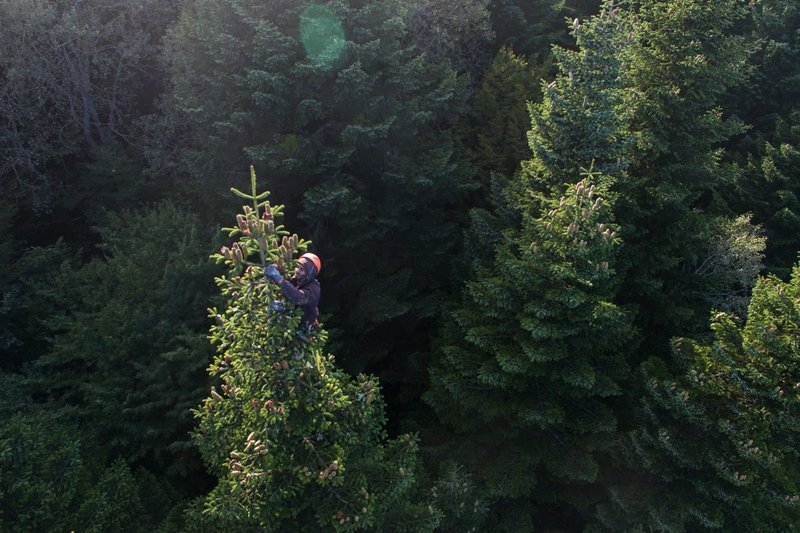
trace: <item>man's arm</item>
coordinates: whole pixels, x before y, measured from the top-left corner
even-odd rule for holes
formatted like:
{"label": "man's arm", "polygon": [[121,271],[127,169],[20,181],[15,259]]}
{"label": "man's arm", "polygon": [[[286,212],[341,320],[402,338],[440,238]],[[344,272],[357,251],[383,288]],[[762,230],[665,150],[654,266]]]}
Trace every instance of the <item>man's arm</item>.
{"label": "man's arm", "polygon": [[300,306],[308,304],[312,296],[307,291],[294,287],[287,279],[282,279],[278,284],[283,295],[295,305]]}
{"label": "man's arm", "polygon": [[275,267],[271,265],[265,269],[265,276],[279,286],[282,293],[287,299],[297,306],[316,305],[319,299],[320,291],[318,283],[314,282],[308,284],[302,289],[298,289],[289,281],[283,278]]}

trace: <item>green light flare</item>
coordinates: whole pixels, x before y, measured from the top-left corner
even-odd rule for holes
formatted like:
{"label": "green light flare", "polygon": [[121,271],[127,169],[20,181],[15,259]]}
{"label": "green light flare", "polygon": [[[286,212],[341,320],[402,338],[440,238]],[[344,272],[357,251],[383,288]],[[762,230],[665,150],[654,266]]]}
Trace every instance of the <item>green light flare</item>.
{"label": "green light flare", "polygon": [[343,56],[346,45],[346,39],[342,24],[338,17],[326,6],[311,3],[300,15],[300,37],[308,57],[313,61],[324,68],[333,68]]}

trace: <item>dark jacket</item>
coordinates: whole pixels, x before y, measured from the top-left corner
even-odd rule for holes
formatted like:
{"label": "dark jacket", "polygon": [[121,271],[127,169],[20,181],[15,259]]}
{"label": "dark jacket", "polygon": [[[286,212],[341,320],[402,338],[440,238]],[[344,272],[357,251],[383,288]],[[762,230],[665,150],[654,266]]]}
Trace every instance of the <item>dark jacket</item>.
{"label": "dark jacket", "polygon": [[283,295],[292,303],[303,309],[303,316],[301,320],[301,327],[313,327],[316,323],[319,314],[318,307],[321,291],[320,283],[315,278],[310,278],[302,285],[298,286],[298,280],[294,277],[289,280],[284,279],[280,282],[279,286]]}

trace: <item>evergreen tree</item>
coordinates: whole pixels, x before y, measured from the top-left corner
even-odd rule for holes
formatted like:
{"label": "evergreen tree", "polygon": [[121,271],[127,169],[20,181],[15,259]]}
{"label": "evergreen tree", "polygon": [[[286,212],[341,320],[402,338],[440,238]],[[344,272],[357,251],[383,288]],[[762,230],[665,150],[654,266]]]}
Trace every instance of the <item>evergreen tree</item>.
{"label": "evergreen tree", "polygon": [[734,206],[753,211],[755,221],[763,224],[768,240],[766,264],[770,271],[783,276],[787,275],[790,265],[797,259],[797,251],[800,246],[797,236],[800,232],[800,176],[797,171],[800,167],[800,109],[787,117],[777,119],[774,133],[769,140],[764,142],[758,150],[750,156],[737,177]]}
{"label": "evergreen tree", "polygon": [[564,5],[564,0],[536,0],[532,1],[508,0],[491,0],[488,7],[492,20],[492,27],[495,33],[495,39],[498,49],[507,46],[511,48],[517,53],[529,57],[547,54],[550,46],[563,31],[563,20],[561,16]]}
{"label": "evergreen tree", "polygon": [[106,224],[99,228],[104,256],[91,262],[73,274],[62,276],[55,289],[78,302],[77,309],[54,316],[47,328],[55,334],[52,350],[37,360],[34,375],[40,394],[54,405],[74,408],[73,414],[116,454],[131,462],[143,460],[150,466],[165,470],[168,475],[183,476],[198,469],[197,458],[186,434],[191,427],[190,409],[199,399],[207,385],[202,371],[210,354],[205,337],[206,319],[196,307],[205,307],[212,289],[204,280],[211,276],[211,266],[204,256],[208,245],[201,239],[196,217],[170,204],[163,204],[155,208],[109,216]]}
{"label": "evergreen tree", "polygon": [[494,36],[491,26],[490,16],[487,8],[488,0],[401,0],[398,4],[404,6],[406,12],[403,17],[411,39],[415,46],[424,53],[427,59],[437,63],[449,62],[457,72],[464,73],[469,77],[470,86],[475,87],[480,81],[492,56],[491,46]]}
{"label": "evergreen tree", "polygon": [[800,521],[800,460],[800,404],[797,397],[800,386],[800,355],[796,336],[800,323],[800,266],[796,266],[788,283],[774,277],[762,278],[754,289],[745,326],[740,326],[734,316],[718,312],[712,317],[713,343],[680,338],[673,340],[674,357],[686,362],[688,372],[675,378],[658,358],[649,360],[642,367],[642,378],[647,388],[643,403],[647,421],[633,433],[628,451],[630,459],[643,466],[643,471],[615,489],[611,504],[601,508],[600,516],[606,528],[618,531],[639,528],[663,531],[711,529],[750,531],[791,531]]}
{"label": "evergreen tree", "polygon": [[[800,99],[800,87],[796,81],[800,73],[800,36],[796,33],[800,24],[800,5],[791,0],[763,0],[748,4],[745,18],[739,23],[739,30],[752,50],[748,59],[750,74],[748,82],[734,89],[725,101],[726,109],[738,116],[748,127],[747,131],[736,139],[730,148],[736,160],[742,160],[745,155],[757,148],[761,142],[771,139],[775,130],[776,120],[785,119],[795,110]],[[791,264],[786,269],[791,271]]]}
{"label": "evergreen tree", "polygon": [[627,155],[632,143],[630,134],[627,130],[629,114],[623,103],[623,93],[627,80],[622,69],[620,56],[630,45],[629,32],[632,27],[629,20],[607,1],[600,15],[583,24],[578,20],[573,21],[571,30],[577,44],[577,50],[555,47],[554,54],[558,74],[555,80],[543,87],[543,101],[530,107],[531,129],[527,137],[533,157],[522,163],[525,179],[520,181],[525,187],[546,194],[562,192],[567,181],[576,181],[581,168],[593,167],[603,173],[618,176],[627,166]]}
{"label": "evergreen tree", "polygon": [[564,504],[570,495],[568,486],[596,482],[600,468],[597,457],[607,449],[616,428],[616,418],[608,399],[621,393],[619,385],[628,373],[623,354],[632,334],[628,316],[611,302],[617,288],[612,276],[615,250],[619,243],[611,217],[612,202],[608,193],[608,181],[591,172],[585,179],[569,187],[564,197],[550,199],[548,212],[539,218],[524,213],[521,233],[506,232],[505,241],[497,246],[494,268],[476,271],[464,294],[464,301],[445,328],[441,357],[431,372],[431,389],[427,398],[444,422],[451,424],[460,438],[454,453],[479,476],[499,505],[504,531],[530,530],[539,504],[546,502]]}
{"label": "evergreen tree", "polygon": [[[181,150],[195,190],[211,191],[201,199],[219,205],[216,192],[241,175],[231,170],[256,161],[275,175],[272,191],[282,202],[303,207],[291,217],[317,242],[331,280],[325,299],[332,339],[341,363],[355,373],[380,359],[395,382],[408,379],[407,353],[427,345],[426,327],[439,310],[442,290],[448,286],[449,263],[458,246],[463,197],[471,185],[469,170],[456,155],[456,145],[447,130],[462,110],[466,92],[465,79],[446,64],[433,63],[416,45],[404,18],[408,5],[396,1],[311,3],[282,1],[267,6],[256,0],[204,0],[187,4],[168,38],[168,53],[176,115],[184,122],[189,140]],[[360,331],[360,338],[341,342],[342,331]],[[418,261],[420,248],[428,251],[425,261]]]}
{"label": "evergreen tree", "polygon": [[[625,151],[630,143],[620,106],[623,83],[618,56],[628,34],[627,21],[609,6],[599,16],[573,27],[579,49],[557,51],[558,78],[545,88],[543,103],[531,107],[533,126],[528,136],[533,156],[499,193],[496,212],[475,211],[467,247],[472,252],[471,275],[457,308],[449,315],[431,372],[431,387],[426,397],[444,424],[452,428],[459,440],[445,438],[446,445],[487,490],[499,529],[524,532],[542,524],[577,527],[589,512],[587,494],[577,495],[602,477],[601,466],[614,441],[617,422],[615,399],[628,375],[627,348],[634,335],[629,315],[615,304],[618,285],[613,272],[620,243],[613,220],[615,181],[624,179]],[[593,161],[607,173],[581,170],[581,165],[591,168]]]}
{"label": "evergreen tree", "polygon": [[496,172],[509,179],[519,167],[519,163],[529,155],[526,135],[530,127],[530,117],[527,110],[528,102],[540,100],[539,85],[547,67],[534,66],[505,46],[499,51],[490,65],[477,92],[473,98],[470,111],[460,126],[460,135],[470,153],[470,159],[481,182],[488,182],[491,173]]}
{"label": "evergreen tree", "polygon": [[[619,53],[625,44],[628,22],[609,4],[600,17],[602,22],[592,22],[585,25],[573,24],[572,31],[578,43],[578,50],[554,49],[558,76],[554,81],[543,86],[541,103],[528,104],[531,127],[526,136],[533,157],[516,164],[521,170],[509,181],[496,175],[491,186],[491,210],[475,209],[471,211],[471,225],[467,232],[465,251],[472,262],[491,260],[493,244],[499,241],[503,230],[520,227],[520,205],[542,212],[543,207],[535,205],[537,196],[559,196],[563,194],[567,183],[577,181],[583,168],[591,167],[611,175],[617,175],[626,168],[626,153],[632,142],[626,127],[626,112],[622,105],[623,77],[620,70]],[[511,157],[509,153],[503,156],[508,163]]]}
{"label": "evergreen tree", "polygon": [[[578,527],[592,512],[587,504],[605,473],[601,468],[616,439],[619,394],[629,378],[626,358],[635,335],[629,315],[615,304],[619,281],[613,274],[619,245],[613,220],[615,188],[625,178],[626,158],[631,149],[623,91],[626,83],[619,56],[630,35],[630,21],[609,3],[598,17],[572,25],[579,49],[555,51],[559,76],[544,88],[543,102],[531,106],[532,127],[528,137],[533,156],[505,187],[498,187],[494,213],[475,211],[467,245],[471,260],[471,278],[459,304],[445,325],[427,399],[444,423],[453,428],[459,439],[445,438],[446,445],[489,491],[495,521],[508,531],[531,530],[534,523]],[[595,164],[603,173],[580,170]]]}
{"label": "evergreen tree", "polygon": [[725,198],[736,212],[752,212],[754,221],[763,225],[769,238],[765,262],[769,271],[787,278],[796,259],[796,252],[800,245],[797,239],[798,230],[797,173],[798,144],[800,140],[800,107],[800,87],[797,82],[800,77],[800,34],[796,31],[800,24],[800,4],[784,0],[769,0],[751,5],[744,34],[756,49],[749,61],[752,72],[750,81],[733,94],[728,105],[749,127],[745,134],[736,139],[728,151],[738,166],[733,188],[725,192]]}
{"label": "evergreen tree", "polygon": [[263,278],[264,266],[274,265],[284,273],[292,270],[297,253],[306,250],[309,243],[289,234],[279,222],[284,206],[270,206],[266,192],[257,195],[255,175],[251,168],[252,195],[235,192],[251,201],[237,217],[238,227],[228,229],[236,239],[230,248],[224,246],[216,258],[227,265],[228,273],[216,279],[226,305],[209,311],[217,323],[211,327],[211,338],[218,351],[209,371],[217,383],[195,413],[199,423],[195,439],[207,465],[219,482],[193,514],[195,527],[241,531],[310,531],[315,530],[430,531],[436,526],[439,512],[417,500],[415,481],[417,467],[415,439],[408,435],[386,440],[384,409],[377,380],[360,374],[355,380],[334,365],[334,357],[324,352],[327,333],[319,328],[309,337],[299,334],[300,311],[287,301],[284,311],[274,311],[269,302],[282,298],[278,289]]}
{"label": "evergreen tree", "polygon": [[[0,232],[5,236],[0,245],[0,367],[5,370],[19,371],[24,364],[34,360],[49,351],[52,340],[47,334],[49,321],[74,308],[75,304],[69,292],[60,290],[64,285],[59,281],[71,275],[75,268],[75,259],[69,249],[62,241],[52,246],[26,247],[14,237],[14,222],[16,211],[10,203],[0,202]],[[42,221],[44,217],[37,217],[37,222]]]}
{"label": "evergreen tree", "polygon": [[629,179],[618,182],[617,214],[625,244],[620,265],[626,288],[622,301],[639,306],[637,322],[645,337],[645,352],[668,354],[668,338],[701,329],[711,301],[699,270],[710,247],[708,239],[719,208],[715,202],[717,191],[728,184],[730,175],[721,163],[721,147],[733,135],[742,131],[742,123],[733,117],[725,117],[720,107],[722,96],[745,80],[746,47],[744,39],[733,34],[733,25],[743,14],[737,1],[643,0],[631,3],[630,15],[635,19],[631,42],[621,53],[628,88],[625,106],[631,110],[630,127],[637,137],[630,153]]}
{"label": "evergreen tree", "polygon": [[123,461],[111,459],[107,448],[95,442],[93,434],[75,424],[64,411],[50,407],[45,409],[31,399],[24,376],[0,372],[0,513],[0,531],[84,531],[97,533],[108,531],[177,531],[178,520],[175,511],[181,508],[180,495],[166,483],[144,470],[132,471]]}

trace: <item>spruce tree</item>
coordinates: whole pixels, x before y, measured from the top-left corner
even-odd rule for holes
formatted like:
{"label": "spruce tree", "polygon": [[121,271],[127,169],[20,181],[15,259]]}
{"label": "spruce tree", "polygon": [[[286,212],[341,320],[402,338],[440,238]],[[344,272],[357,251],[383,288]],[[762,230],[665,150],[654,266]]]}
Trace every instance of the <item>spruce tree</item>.
{"label": "spruce tree", "polygon": [[[467,250],[477,249],[460,303],[447,317],[431,374],[431,387],[425,398],[456,436],[446,440],[456,459],[466,465],[487,491],[498,527],[507,531],[527,531],[540,524],[579,526],[588,510],[577,493],[602,477],[601,464],[613,441],[617,425],[614,401],[627,377],[626,348],[634,336],[629,314],[614,303],[619,288],[613,272],[620,244],[613,216],[616,180],[624,178],[624,149],[628,143],[623,116],[615,113],[622,96],[617,52],[627,35],[626,22],[610,7],[597,17],[573,27],[580,49],[556,53],[560,75],[546,89],[542,104],[532,106],[533,125],[528,137],[534,155],[502,190],[495,213],[474,212]],[[608,174],[590,170],[594,159]],[[569,134],[574,127],[586,135]],[[549,507],[562,508],[550,514]]]}
{"label": "spruce tree", "polygon": [[712,317],[713,342],[677,338],[672,341],[674,357],[686,362],[687,372],[674,377],[659,359],[651,359],[641,367],[646,393],[643,404],[646,422],[630,436],[629,459],[643,470],[614,488],[610,505],[601,506],[599,515],[605,527],[615,531],[639,528],[663,531],[711,529],[749,531],[791,531],[800,521],[800,399],[800,352],[797,341],[800,322],[800,264],[786,283],[775,277],[762,278],[754,289],[745,325],[741,325],[735,316],[717,311]]}
{"label": "spruce tree", "polygon": [[638,306],[637,322],[645,338],[644,353],[659,352],[668,358],[668,338],[701,330],[711,304],[699,272],[709,245],[710,226],[720,212],[716,192],[730,183],[730,171],[721,163],[722,145],[742,130],[742,123],[734,117],[725,115],[721,107],[723,95],[745,81],[747,52],[745,40],[733,32],[734,25],[744,14],[738,1],[638,0],[627,5],[625,13],[633,20],[630,45],[621,52],[627,90],[624,104],[631,112],[630,128],[637,138],[629,154],[629,179],[618,182],[619,198],[617,214],[626,246],[621,257],[620,273],[625,276],[626,289],[622,301]]}
{"label": "spruce tree", "polygon": [[50,280],[55,292],[73,303],[48,318],[45,331],[53,335],[52,347],[34,362],[31,374],[40,398],[59,409],[71,409],[72,414],[114,453],[131,463],[143,463],[166,474],[174,480],[196,472],[200,465],[187,433],[191,428],[190,408],[200,399],[207,385],[203,370],[210,352],[205,336],[207,320],[203,312],[214,286],[210,281],[213,268],[206,255],[209,245],[201,236],[197,219],[189,212],[167,203],[153,208],[112,215],[98,229],[102,239],[100,247],[104,255],[75,270],[66,267]]}
{"label": "spruce tree", "polygon": [[768,240],[765,264],[771,272],[786,277],[791,265],[797,258],[797,251],[800,246],[798,239],[800,232],[800,174],[800,109],[786,117],[777,119],[773,135],[748,157],[737,176],[733,204],[736,208],[753,211],[755,221],[763,224]]}
{"label": "spruce tree", "polygon": [[193,518],[196,527],[242,531],[309,531],[323,529],[333,531],[430,531],[437,525],[438,512],[417,499],[415,480],[417,467],[415,439],[407,434],[388,441],[385,432],[384,408],[377,379],[362,374],[353,379],[336,366],[333,356],[324,352],[328,333],[320,327],[309,338],[299,334],[300,311],[287,301],[285,311],[275,312],[267,304],[283,298],[275,285],[267,282],[262,274],[266,265],[274,265],[284,274],[292,271],[298,253],[305,251],[310,243],[288,233],[280,222],[284,206],[269,204],[267,191],[257,195],[255,174],[251,167],[251,194],[234,191],[249,202],[237,217],[237,227],[227,229],[234,242],[215,256],[229,271],[216,279],[224,302],[223,308],[209,310],[215,322],[209,335],[218,352],[209,370],[216,383],[195,414],[199,424],[194,438],[210,471],[219,481]]}

